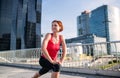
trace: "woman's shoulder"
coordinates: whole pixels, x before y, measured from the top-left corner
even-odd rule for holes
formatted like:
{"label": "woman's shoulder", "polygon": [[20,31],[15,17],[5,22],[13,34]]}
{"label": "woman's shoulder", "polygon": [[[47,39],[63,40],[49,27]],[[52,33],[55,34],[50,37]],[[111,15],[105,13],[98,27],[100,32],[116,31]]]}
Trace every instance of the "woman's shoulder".
{"label": "woman's shoulder", "polygon": [[46,36],[49,36],[53,33],[46,33]]}
{"label": "woman's shoulder", "polygon": [[45,38],[50,38],[51,37],[51,33],[46,33]]}
{"label": "woman's shoulder", "polygon": [[46,36],[50,36],[54,33],[46,33]]}
{"label": "woman's shoulder", "polygon": [[59,35],[61,40],[63,41],[64,40],[64,36],[61,34]]}

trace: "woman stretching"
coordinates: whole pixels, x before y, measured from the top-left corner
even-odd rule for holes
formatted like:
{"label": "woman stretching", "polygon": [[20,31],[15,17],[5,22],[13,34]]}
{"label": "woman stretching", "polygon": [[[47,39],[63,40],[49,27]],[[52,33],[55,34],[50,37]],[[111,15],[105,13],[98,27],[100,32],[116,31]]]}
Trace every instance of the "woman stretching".
{"label": "woman stretching", "polygon": [[[52,33],[47,33],[43,41],[41,49],[42,49],[42,54],[40,59],[39,62],[42,67],[42,69],[40,69],[40,71],[36,73],[35,74],[32,78],[37,78],[46,73],[50,70],[51,70],[53,71],[51,75],[51,78],[59,78],[60,71],[60,67],[64,60],[66,53],[66,44],[64,39],[62,35],[59,34],[59,32],[63,31],[63,26],[61,21],[55,20],[52,22]],[[59,59],[57,59],[58,52],[60,49],[60,45],[62,45],[62,57]]]}

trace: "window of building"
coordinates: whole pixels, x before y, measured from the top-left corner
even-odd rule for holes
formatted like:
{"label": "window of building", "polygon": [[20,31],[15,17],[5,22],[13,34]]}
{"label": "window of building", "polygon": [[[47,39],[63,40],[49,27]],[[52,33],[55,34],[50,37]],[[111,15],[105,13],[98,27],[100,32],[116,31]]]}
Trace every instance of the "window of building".
{"label": "window of building", "polygon": [[40,23],[41,19],[41,13],[37,11],[36,13],[36,17],[37,23]]}

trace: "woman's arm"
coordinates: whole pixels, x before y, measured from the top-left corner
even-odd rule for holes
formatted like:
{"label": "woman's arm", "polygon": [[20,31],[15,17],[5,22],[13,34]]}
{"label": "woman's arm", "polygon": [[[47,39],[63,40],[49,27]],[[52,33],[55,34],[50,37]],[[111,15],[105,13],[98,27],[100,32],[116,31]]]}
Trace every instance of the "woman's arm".
{"label": "woman's arm", "polygon": [[53,63],[53,61],[49,55],[47,49],[46,50],[48,43],[49,39],[50,41],[51,35],[50,33],[47,33],[43,41],[41,49],[42,49],[43,54],[49,62]]}
{"label": "woman's arm", "polygon": [[62,47],[62,57],[60,59],[61,64],[63,62],[66,55],[67,49],[65,40],[63,36],[61,34],[61,39],[62,43],[61,41]]}

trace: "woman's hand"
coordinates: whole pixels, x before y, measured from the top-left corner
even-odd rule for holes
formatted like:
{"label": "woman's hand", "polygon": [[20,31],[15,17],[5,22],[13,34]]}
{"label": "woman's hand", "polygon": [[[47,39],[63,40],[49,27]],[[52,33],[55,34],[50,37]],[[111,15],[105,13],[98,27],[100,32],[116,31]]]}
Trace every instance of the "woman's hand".
{"label": "woman's hand", "polygon": [[53,64],[59,64],[59,62],[58,61],[54,61],[54,60],[50,62]]}
{"label": "woman's hand", "polygon": [[61,60],[57,60],[57,63],[61,65],[62,65],[62,61]]}
{"label": "woman's hand", "polygon": [[61,61],[57,62],[61,65],[62,65],[62,62]]}
{"label": "woman's hand", "polygon": [[62,65],[62,61],[58,60],[54,60],[50,63],[54,64],[58,64]]}

